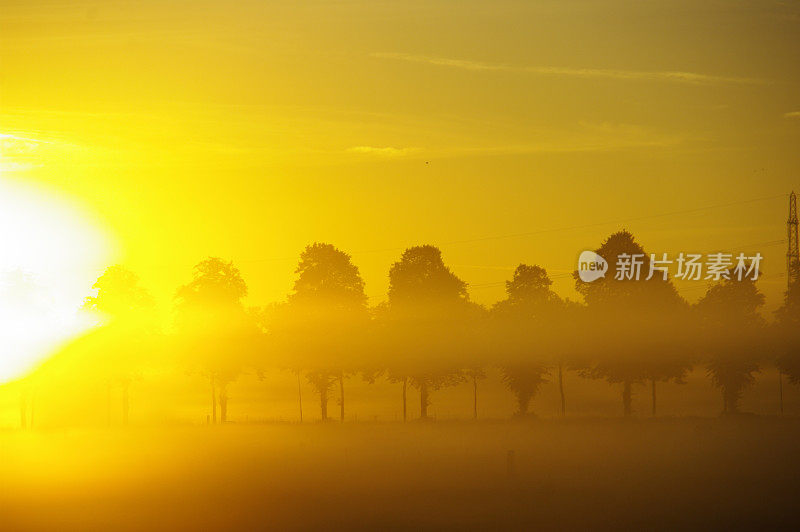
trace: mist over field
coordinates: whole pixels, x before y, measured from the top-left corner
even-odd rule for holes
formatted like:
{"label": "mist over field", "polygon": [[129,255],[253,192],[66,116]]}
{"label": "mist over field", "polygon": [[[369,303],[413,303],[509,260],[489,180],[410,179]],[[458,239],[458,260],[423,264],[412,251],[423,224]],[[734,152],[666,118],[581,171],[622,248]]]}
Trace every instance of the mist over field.
{"label": "mist over field", "polygon": [[[66,345],[26,377],[2,386],[1,477],[6,488],[0,496],[0,514],[11,529],[368,529],[691,528],[785,527],[796,518],[794,467],[800,466],[797,373],[800,278],[791,282],[783,305],[768,322],[759,310],[764,301],[756,275],[726,269],[695,304],[681,297],[666,274],[643,279],[609,275],[587,282],[574,275],[583,303],[559,297],[544,267],[521,264],[506,285],[506,298],[489,308],[470,301],[467,285],[446,266],[441,251],[432,245],[408,248],[390,268],[388,300],[370,308],[359,271],[348,255],[331,244],[314,243],[301,252],[294,289],[283,303],[246,308],[247,283],[233,263],[212,257],[197,263],[188,282],[177,289],[172,323],[166,329],[154,319],[152,298],[134,273],[118,265],[107,268],[84,303],[84,310],[103,316],[93,330]],[[613,262],[644,250],[630,232],[611,234],[596,251]]]}

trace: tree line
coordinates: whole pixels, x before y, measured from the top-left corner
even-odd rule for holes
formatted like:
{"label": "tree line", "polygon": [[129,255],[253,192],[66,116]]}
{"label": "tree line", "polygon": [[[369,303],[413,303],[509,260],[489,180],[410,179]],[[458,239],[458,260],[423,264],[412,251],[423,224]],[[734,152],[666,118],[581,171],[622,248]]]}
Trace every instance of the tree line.
{"label": "tree line", "polygon": [[[95,293],[85,300],[85,308],[107,316],[102,332],[113,341],[97,345],[114,346],[99,370],[123,389],[123,422],[128,418],[127,390],[132,378],[147,357],[160,357],[208,377],[213,422],[225,422],[228,417],[228,386],[246,371],[292,370],[299,382],[304,378],[314,389],[323,421],[329,419],[329,399],[338,398],[340,420],[346,417],[346,379],[357,375],[371,383],[382,376],[401,387],[403,420],[408,419],[407,396],[412,391],[420,396],[420,419],[427,419],[435,391],[468,381],[473,391],[473,415],[477,417],[478,386],[489,366],[499,368],[505,387],[516,397],[516,416],[527,416],[542,384],[553,378],[559,387],[561,414],[567,413],[563,378],[567,371],[620,386],[623,415],[632,415],[632,386],[646,383],[651,390],[652,414],[656,416],[658,383],[683,383],[690,370],[701,366],[720,393],[723,415],[738,414],[740,399],[761,368],[772,363],[793,383],[800,381],[800,287],[796,281],[786,291],[783,304],[770,321],[760,314],[765,299],[753,279],[724,279],[709,286],[705,294],[693,305],[682,298],[669,278],[655,276],[647,280],[619,280],[609,275],[587,284],[573,274],[582,302],[562,298],[551,289],[552,281],[542,266],[520,264],[505,285],[505,298],[489,307],[470,301],[467,284],[448,268],[439,249],[429,244],[407,248],[388,270],[389,286],[386,301],[370,307],[360,272],[347,253],[328,243],[313,243],[301,253],[292,290],[283,302],[260,307],[246,307],[247,285],[234,263],[211,257],[195,265],[190,281],[175,292],[173,325],[166,331],[160,330],[153,316],[154,302],[135,274],[118,265],[109,267],[93,286]],[[610,235],[595,251],[612,263],[622,254],[643,254],[645,270],[650,257],[629,231],[622,231]]]}

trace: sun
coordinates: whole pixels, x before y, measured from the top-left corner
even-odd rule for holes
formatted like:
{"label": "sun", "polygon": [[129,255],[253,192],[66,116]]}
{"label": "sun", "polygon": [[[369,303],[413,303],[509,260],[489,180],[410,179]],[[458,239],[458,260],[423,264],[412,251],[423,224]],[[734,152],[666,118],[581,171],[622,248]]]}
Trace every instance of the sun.
{"label": "sun", "polygon": [[73,204],[64,198],[39,186],[33,186],[0,174],[0,383],[22,377],[62,344],[92,326],[91,319],[79,311],[84,297],[89,293],[92,284],[111,257],[111,238]]}

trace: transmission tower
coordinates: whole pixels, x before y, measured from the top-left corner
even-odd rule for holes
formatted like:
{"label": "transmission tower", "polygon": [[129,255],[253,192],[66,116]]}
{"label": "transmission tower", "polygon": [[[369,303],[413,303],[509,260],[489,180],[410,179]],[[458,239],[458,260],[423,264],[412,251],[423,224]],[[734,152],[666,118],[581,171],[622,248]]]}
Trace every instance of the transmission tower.
{"label": "transmission tower", "polygon": [[798,221],[796,195],[792,192],[789,199],[789,215],[787,223],[788,239],[787,262],[787,275],[789,288],[796,281],[799,273],[798,268],[800,268],[800,253],[798,245]]}

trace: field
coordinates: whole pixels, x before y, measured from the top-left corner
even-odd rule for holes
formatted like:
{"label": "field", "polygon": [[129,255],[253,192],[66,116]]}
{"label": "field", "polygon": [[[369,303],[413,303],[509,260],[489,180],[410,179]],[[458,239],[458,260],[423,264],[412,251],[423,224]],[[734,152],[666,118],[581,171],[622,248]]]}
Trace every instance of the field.
{"label": "field", "polygon": [[5,530],[345,529],[648,528],[770,528],[794,526],[800,516],[797,500],[800,486],[800,419],[753,417],[730,419],[685,418],[644,421],[589,419],[563,421],[394,423],[195,426],[107,430],[0,432],[0,529]]}

